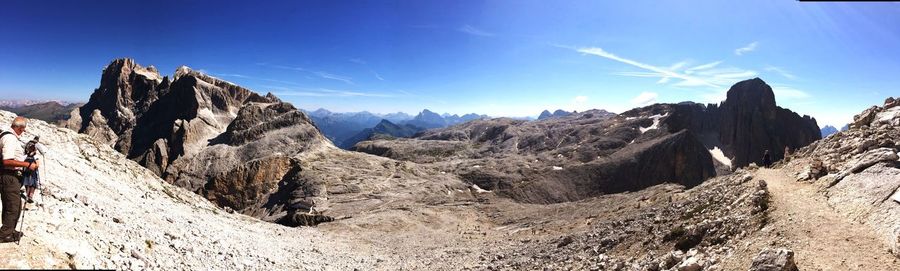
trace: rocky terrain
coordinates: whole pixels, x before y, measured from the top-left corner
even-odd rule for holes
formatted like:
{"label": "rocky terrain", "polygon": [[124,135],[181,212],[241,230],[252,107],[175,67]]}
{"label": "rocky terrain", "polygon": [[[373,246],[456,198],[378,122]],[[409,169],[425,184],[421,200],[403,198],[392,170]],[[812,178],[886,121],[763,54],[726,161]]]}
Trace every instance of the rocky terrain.
{"label": "rocky terrain", "polygon": [[[894,270],[900,267],[887,236],[878,227],[891,226],[880,211],[896,209],[897,202],[860,200],[843,205],[833,197],[845,182],[881,189],[882,180],[890,180],[897,161],[884,160],[847,177],[829,189],[827,176],[811,183],[797,178],[817,153],[838,153],[841,147],[815,144],[799,151],[775,169],[744,168],[726,176],[715,177],[693,187],[676,184],[661,184],[637,191],[603,195],[576,201],[547,204],[527,204],[458,181],[432,167],[332,149],[309,150],[294,157],[303,169],[325,175],[319,187],[328,198],[330,212],[344,214],[332,222],[313,227],[285,227],[219,208],[203,197],[162,181],[154,173],[92,138],[34,120],[25,136],[40,135],[51,151],[46,157],[44,190],[26,213],[22,244],[0,244],[0,266],[14,268],[99,268],[168,270],[175,269],[355,269],[506,270],[537,269],[638,270],[786,270],[804,269],[837,270],[857,269]],[[890,109],[879,109],[881,125],[864,127],[869,133],[893,137],[900,116]],[[0,111],[0,125],[7,125],[14,115]],[[854,169],[859,162],[852,160],[838,165]],[[862,138],[847,136],[843,140],[851,143]],[[863,132],[854,128],[846,133]]]}
{"label": "rocky terrain", "polygon": [[[153,173],[88,135],[79,135],[70,130],[56,127],[40,121],[31,121],[25,136],[39,135],[49,151],[44,157],[46,162],[41,169],[43,189],[37,194],[36,204],[28,205],[23,222],[25,235],[19,244],[13,243],[0,244],[0,268],[58,268],[140,270],[251,269],[278,269],[341,270],[370,267],[383,257],[361,244],[353,245],[338,236],[329,236],[311,228],[290,228],[226,212],[198,195],[162,181]],[[0,125],[7,127],[15,114],[0,110]]]}
{"label": "rocky terrain", "polygon": [[428,130],[411,139],[385,139],[362,142],[355,146],[354,150],[401,160],[435,164],[446,171],[455,173],[465,181],[524,202],[545,203],[578,200],[604,194],[638,190],[666,182],[694,186],[715,175],[729,172],[732,167],[742,167],[752,162],[761,163],[764,150],[771,150],[774,160],[780,160],[785,147],[796,148],[804,146],[820,138],[815,120],[776,106],[772,89],[758,78],[737,83],[728,92],[728,98],[720,105],[705,105],[692,103],[660,104],[634,109],[617,115],[601,110],[592,110],[530,122],[503,118],[476,121],[443,129]]}
{"label": "rocky terrain", "polygon": [[160,76],[152,66],[145,68],[128,59],[118,59],[109,64],[104,71],[100,86],[85,105],[77,110],[82,119],[74,118],[69,121],[69,127],[79,127],[78,131],[99,139],[158,175],[164,180],[197,193],[225,208],[286,225],[312,225],[376,208],[377,200],[367,204],[348,204],[343,208],[330,206],[329,202],[349,200],[380,193],[391,193],[396,190],[411,192],[402,183],[429,183],[411,190],[421,191],[411,197],[428,197],[436,194],[441,195],[449,188],[464,188],[465,184],[452,177],[434,177],[435,171],[428,171],[415,164],[401,163],[357,153],[347,153],[338,149],[324,137],[306,114],[270,94],[263,96],[228,82],[213,78],[185,67],[179,67],[172,80]]}
{"label": "rocky terrain", "polygon": [[[532,122],[505,118],[472,121],[446,128],[422,131],[411,138],[378,137],[355,145],[356,153],[336,148],[305,113],[271,95],[265,96],[182,66],[171,80],[126,58],[109,64],[93,97],[66,124],[80,133],[32,120],[26,138],[38,134],[51,151],[46,156],[44,191],[26,213],[23,242],[0,244],[0,268],[110,268],[134,270],[206,269],[425,270],[510,270],[533,269],[574,270],[851,270],[856,269],[897,270],[900,203],[897,148],[900,107],[893,98],[860,114],[849,130],[819,140],[815,120],[776,106],[770,87],[757,78],[737,83],[721,105],[659,104],[615,114],[596,109]],[[757,168],[759,149],[783,150],[785,146],[797,150],[771,168]],[[0,125],[8,125],[14,114],[0,111]]]}
{"label": "rocky terrain", "polygon": [[785,167],[793,172],[798,180],[811,182],[825,193],[829,205],[840,213],[872,228],[881,236],[881,241],[888,246],[894,254],[900,256],[900,158],[897,153],[900,148],[900,101],[889,97],[882,106],[873,106],[855,117],[848,130],[835,133],[796,152],[796,157],[785,163]]}

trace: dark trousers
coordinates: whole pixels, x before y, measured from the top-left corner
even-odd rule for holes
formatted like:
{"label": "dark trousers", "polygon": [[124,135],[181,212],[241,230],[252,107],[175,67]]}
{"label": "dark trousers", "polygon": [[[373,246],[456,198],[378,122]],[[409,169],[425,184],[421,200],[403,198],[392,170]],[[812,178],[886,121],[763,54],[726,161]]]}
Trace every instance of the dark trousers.
{"label": "dark trousers", "polygon": [[22,186],[21,178],[11,173],[3,172],[0,176],[0,201],[2,201],[2,227],[0,227],[0,237],[8,236],[14,233],[21,213],[22,203],[20,196],[20,190]]}

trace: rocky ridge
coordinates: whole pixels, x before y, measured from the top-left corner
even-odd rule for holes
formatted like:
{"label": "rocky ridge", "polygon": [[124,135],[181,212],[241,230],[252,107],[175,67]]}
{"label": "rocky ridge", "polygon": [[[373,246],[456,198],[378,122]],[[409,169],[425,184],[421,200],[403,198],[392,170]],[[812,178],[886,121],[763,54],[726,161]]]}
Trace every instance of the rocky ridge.
{"label": "rocky ridge", "polygon": [[[183,67],[179,68],[172,80],[160,76],[152,66],[145,68],[128,59],[118,59],[108,65],[101,80],[101,85],[92,95],[91,100],[80,108],[80,117],[69,120],[70,126],[113,147],[166,180],[201,195],[224,208],[287,225],[312,225],[365,211],[375,205],[358,206],[354,208],[330,208],[328,202],[384,191],[401,190],[405,187],[381,186],[372,179],[396,177],[395,183],[418,182],[429,175],[414,165],[396,165],[386,159],[357,154],[346,155],[324,137],[306,114],[271,94],[261,96],[249,90]],[[431,178],[434,185],[419,187],[431,194],[440,194],[448,187],[465,187],[459,180],[449,178]],[[402,168],[407,172],[397,173]]]}
{"label": "rocky ridge", "polygon": [[897,153],[900,148],[900,102],[893,98],[888,98],[882,106],[874,106],[855,116],[848,130],[833,134],[802,149],[798,150],[784,166],[793,172],[798,180],[807,181],[819,186],[828,198],[828,202],[836,211],[871,227],[881,235],[884,242],[894,254],[900,256],[900,158]]}
{"label": "rocky ridge", "polygon": [[530,122],[503,118],[477,121],[442,129],[427,130],[411,139],[372,140],[356,144],[354,150],[387,157],[421,163],[433,163],[466,181],[524,202],[543,203],[578,200],[602,194],[633,191],[666,182],[694,186],[713,176],[730,172],[731,168],[742,167],[752,162],[761,163],[764,150],[771,150],[774,159],[779,160],[786,146],[793,149],[807,145],[820,137],[815,120],[776,106],[772,89],[758,78],[737,83],[728,92],[728,98],[720,105],[705,105],[687,102],[676,104],[658,104],[631,110],[618,115],[600,110],[592,110]]}
{"label": "rocky ridge", "polygon": [[[43,189],[37,193],[36,203],[28,205],[23,221],[25,234],[19,246],[14,243],[0,244],[0,268],[62,268],[140,270],[257,269],[341,270],[372,267],[379,260],[387,259],[361,244],[351,245],[345,239],[325,234],[314,228],[289,228],[225,211],[198,195],[162,181],[152,172],[92,137],[49,125],[41,121],[31,120],[25,138],[38,135],[49,151],[43,158],[45,162],[41,169]],[[0,125],[7,127],[15,115],[0,110]]]}

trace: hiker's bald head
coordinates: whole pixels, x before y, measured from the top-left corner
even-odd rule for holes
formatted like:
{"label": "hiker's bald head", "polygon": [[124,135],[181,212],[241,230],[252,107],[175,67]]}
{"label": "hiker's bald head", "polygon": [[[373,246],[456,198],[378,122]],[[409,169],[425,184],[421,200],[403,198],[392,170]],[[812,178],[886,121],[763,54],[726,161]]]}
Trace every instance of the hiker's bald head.
{"label": "hiker's bald head", "polygon": [[27,125],[27,119],[21,116],[18,116],[12,121],[11,126],[12,130],[18,135],[21,135],[24,131]]}

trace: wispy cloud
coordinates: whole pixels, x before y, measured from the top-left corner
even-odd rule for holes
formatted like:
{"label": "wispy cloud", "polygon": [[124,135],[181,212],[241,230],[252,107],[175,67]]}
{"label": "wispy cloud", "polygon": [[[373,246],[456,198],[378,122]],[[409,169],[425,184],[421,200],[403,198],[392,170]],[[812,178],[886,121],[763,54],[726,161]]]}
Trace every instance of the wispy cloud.
{"label": "wispy cloud", "polygon": [[347,76],[343,76],[329,73],[320,71],[316,72],[314,72],[314,74],[320,77],[325,79],[329,79],[343,82],[351,85],[355,84],[352,80],[352,78]]}
{"label": "wispy cloud", "polygon": [[316,88],[312,89],[283,89],[275,94],[279,96],[293,96],[316,97],[386,97],[395,97],[394,95],[379,93],[364,92],[351,90],[339,90],[323,88]]}
{"label": "wispy cloud", "polygon": [[[640,68],[649,72],[618,72],[613,74],[624,76],[661,78],[657,83],[669,83],[669,78],[680,79],[680,81],[673,84],[675,86],[682,86],[686,87],[699,86],[706,86],[716,88],[721,88],[721,84],[726,83],[723,77],[730,77],[731,73],[721,73],[710,69],[718,65],[705,64],[689,68],[692,74],[675,70],[669,68],[657,66],[640,62],[613,54],[597,47],[576,49],[577,51],[585,54],[598,56]],[[686,66],[677,64],[672,66],[678,68],[682,68]]]}
{"label": "wispy cloud", "polygon": [[456,30],[467,34],[486,37],[491,37],[496,35],[494,34],[477,28],[470,25],[464,25]]}
{"label": "wispy cloud", "polygon": [[754,42],[756,41],[753,42],[743,47],[735,49],[734,53],[739,56],[740,56],[753,51],[758,47],[758,42]]}
{"label": "wispy cloud", "polygon": [[589,97],[587,96],[580,95],[573,98],[571,107],[575,110],[579,110],[581,111],[585,110],[590,109],[587,103],[588,103]]}
{"label": "wispy cloud", "polygon": [[643,92],[631,100],[632,105],[640,107],[645,106],[656,103],[658,96],[658,94],[653,92]]}
{"label": "wispy cloud", "polygon": [[376,78],[377,79],[381,81],[385,81],[385,79],[377,72],[373,70],[372,71],[372,72]]}
{"label": "wispy cloud", "polygon": [[223,77],[238,78],[252,80],[264,81],[284,84],[293,85],[299,85],[298,83],[289,81],[274,79],[258,77],[245,75],[241,74],[225,73],[216,73],[208,72],[207,74],[218,77]]}
{"label": "wispy cloud", "polygon": [[777,86],[772,86],[772,89],[775,95],[777,100],[789,100],[804,99],[812,96],[806,92],[789,86],[784,86],[781,85]]}
{"label": "wispy cloud", "polygon": [[280,65],[265,63],[256,63],[257,65],[262,66],[270,67],[280,69],[291,70],[309,73],[317,76],[324,79],[334,80],[343,82],[351,85],[355,85],[352,77],[334,74],[328,72],[311,70],[300,67]]}
{"label": "wispy cloud", "polygon": [[364,65],[367,63],[367,62],[362,59],[358,58],[349,58],[348,61],[359,64]]}
{"label": "wispy cloud", "polygon": [[788,79],[792,79],[792,80],[796,79],[796,76],[792,73],[780,67],[773,66],[769,65],[763,69],[767,71],[776,73]]}

